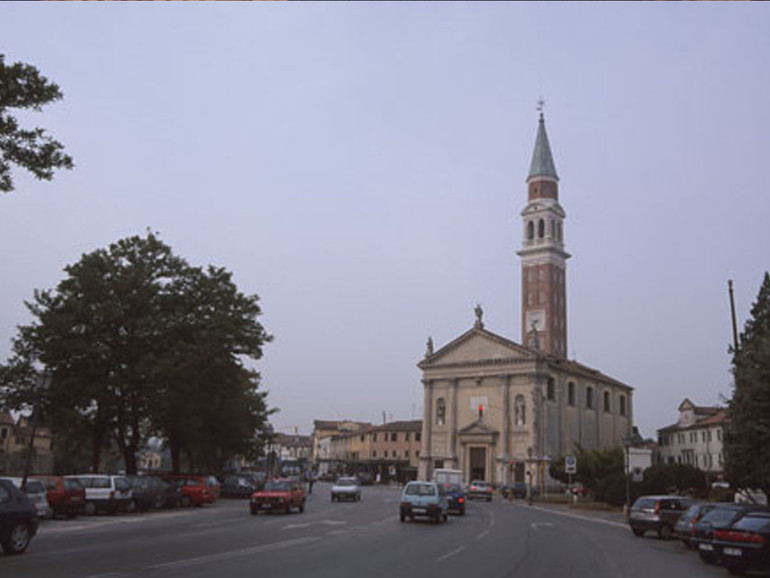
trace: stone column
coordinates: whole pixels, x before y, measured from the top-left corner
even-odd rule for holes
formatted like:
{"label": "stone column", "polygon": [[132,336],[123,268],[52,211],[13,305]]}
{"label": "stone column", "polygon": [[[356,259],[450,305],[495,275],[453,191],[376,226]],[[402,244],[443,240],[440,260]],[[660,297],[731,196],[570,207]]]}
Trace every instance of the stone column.
{"label": "stone column", "polygon": [[419,472],[420,479],[430,479],[432,475],[432,436],[433,414],[433,406],[432,402],[433,396],[433,384],[432,380],[422,380],[424,387],[424,413],[422,443],[421,460],[424,466],[423,471]]}
{"label": "stone column", "polygon": [[450,386],[449,405],[449,424],[450,428],[449,435],[449,452],[450,456],[453,461],[453,466],[456,467],[459,462],[459,458],[457,454],[457,449],[458,409],[457,405],[458,401],[458,397],[459,379],[456,378],[451,380]]}

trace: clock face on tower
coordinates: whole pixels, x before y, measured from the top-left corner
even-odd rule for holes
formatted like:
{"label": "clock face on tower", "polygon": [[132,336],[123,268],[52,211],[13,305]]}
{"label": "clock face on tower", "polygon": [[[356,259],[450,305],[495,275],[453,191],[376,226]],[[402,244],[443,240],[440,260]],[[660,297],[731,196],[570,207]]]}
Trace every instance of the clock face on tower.
{"label": "clock face on tower", "polygon": [[544,332],[546,329],[546,312],[543,310],[530,310],[526,312],[525,320],[526,332],[529,333],[533,330],[533,323],[538,333]]}

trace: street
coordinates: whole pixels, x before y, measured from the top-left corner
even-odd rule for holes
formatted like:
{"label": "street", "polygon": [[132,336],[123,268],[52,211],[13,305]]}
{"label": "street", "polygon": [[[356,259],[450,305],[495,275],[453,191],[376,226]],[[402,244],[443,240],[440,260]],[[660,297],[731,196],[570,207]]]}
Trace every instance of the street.
{"label": "street", "polygon": [[579,511],[557,511],[527,504],[520,500],[509,504],[496,495],[492,503],[470,502],[465,517],[451,516],[448,523],[436,526],[423,522],[398,522],[398,489],[390,487],[364,487],[362,502],[331,503],[328,484],[316,484],[304,513],[249,515],[247,500],[221,500],[211,506],[151,513],[44,521],[28,551],[20,556],[0,556],[0,572],[3,576],[31,578],[223,577],[373,577],[402,578],[421,576],[464,577],[564,577],[575,576],[641,578],[657,575],[688,577],[727,576],[725,570],[704,565],[694,553],[686,551],[675,541],[665,542],[651,536],[637,539],[622,523],[604,518],[585,519]]}

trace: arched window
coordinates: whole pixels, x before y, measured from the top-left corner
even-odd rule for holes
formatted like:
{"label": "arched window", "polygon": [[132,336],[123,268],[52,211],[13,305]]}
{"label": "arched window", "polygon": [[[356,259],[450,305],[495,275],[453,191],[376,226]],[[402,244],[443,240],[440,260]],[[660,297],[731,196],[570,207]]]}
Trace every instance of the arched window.
{"label": "arched window", "polygon": [[436,425],[444,425],[446,422],[446,407],[444,398],[438,398],[436,404]]}
{"label": "arched window", "polygon": [[575,383],[573,382],[569,382],[568,385],[568,404],[571,405],[575,405],[576,401],[575,394]]}
{"label": "arched window", "polygon": [[606,390],[603,394],[603,399],[604,411],[606,412],[611,412],[610,393]]}
{"label": "arched window", "polygon": [[555,385],[553,377],[548,377],[547,384],[547,399],[551,401],[555,401]]}
{"label": "arched window", "polygon": [[545,223],[543,219],[538,220],[538,237],[542,239],[545,235]]}
{"label": "arched window", "polygon": [[527,225],[527,237],[530,241],[534,239],[534,223],[530,220]]}
{"label": "arched window", "polygon": [[586,408],[593,409],[594,402],[593,401],[593,388],[591,387],[587,387],[586,392]]}
{"label": "arched window", "polygon": [[526,425],[526,410],[524,396],[522,395],[516,395],[514,403],[514,421],[515,425]]}

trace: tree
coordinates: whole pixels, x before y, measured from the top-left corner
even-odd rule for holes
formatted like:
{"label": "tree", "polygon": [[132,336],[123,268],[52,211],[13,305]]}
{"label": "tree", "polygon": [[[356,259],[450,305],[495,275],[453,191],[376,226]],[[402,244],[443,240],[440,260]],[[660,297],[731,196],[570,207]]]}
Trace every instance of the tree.
{"label": "tree", "polygon": [[759,489],[770,496],[770,407],[770,274],[766,273],[756,301],[751,308],[751,317],[746,323],[740,337],[738,350],[734,351],[733,362],[734,388],[732,398],[728,405],[728,423],[725,433],[724,445],[726,478],[735,489]]}
{"label": "tree", "polygon": [[72,169],[74,165],[72,158],[64,152],[63,145],[46,134],[45,130],[39,127],[29,130],[22,129],[16,118],[8,113],[9,109],[29,109],[40,112],[44,105],[60,100],[63,96],[59,87],[40,74],[38,70],[33,66],[19,62],[9,65],[4,64],[4,55],[0,54],[0,192],[10,192],[14,188],[11,176],[11,165],[15,164],[28,170],[38,179],[51,181],[55,169]]}
{"label": "tree", "polygon": [[[258,391],[259,375],[243,368],[242,359],[260,359],[262,345],[271,339],[258,322],[258,297],[240,294],[227,271],[211,267],[206,271],[190,266],[150,232],[146,237],[133,236],[83,256],[79,262],[64,269],[68,276],[52,291],[36,291],[32,302],[27,304],[37,322],[19,329],[17,348],[32,351],[51,379],[45,394],[52,430],[72,445],[85,442],[91,447],[91,470],[98,471],[104,452],[114,444],[122,455],[127,473],[137,472],[136,454],[151,434],[163,434],[178,457],[184,450],[191,461],[208,467],[221,463],[234,452],[248,453],[250,443],[266,425],[267,407],[264,393]],[[17,403],[25,397],[17,391]]]}

